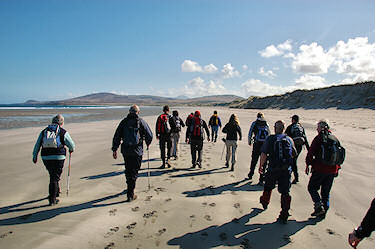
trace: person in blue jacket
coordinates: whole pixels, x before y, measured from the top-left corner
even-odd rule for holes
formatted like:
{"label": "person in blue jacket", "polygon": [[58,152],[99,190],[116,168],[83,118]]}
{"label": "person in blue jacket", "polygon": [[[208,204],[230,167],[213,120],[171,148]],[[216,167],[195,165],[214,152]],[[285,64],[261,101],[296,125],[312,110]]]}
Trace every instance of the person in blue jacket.
{"label": "person in blue jacket", "polygon": [[134,190],[136,185],[136,180],[138,176],[138,172],[141,166],[142,159],[143,153],[143,142],[144,140],[148,148],[152,141],[153,137],[152,131],[148,125],[143,119],[139,117],[140,110],[137,105],[132,105],[127,116],[127,117],[122,120],[118,126],[116,130],[114,135],[112,144],[113,158],[117,160],[117,150],[121,143],[121,152],[124,158],[125,164],[125,173],[127,185],[127,201],[130,202],[136,199],[138,197],[134,194]]}
{"label": "person in blue jacket", "polygon": [[75,144],[70,135],[66,130],[62,128],[64,121],[64,117],[60,114],[52,118],[52,124],[46,128],[41,131],[34,147],[33,153],[33,157],[32,161],[36,164],[38,159],[38,154],[41,147],[41,157],[45,166],[49,173],[50,178],[49,189],[49,194],[48,198],[50,207],[56,204],[60,201],[55,197],[58,197],[60,192],[59,185],[60,178],[63,170],[64,164],[66,157],[66,150],[65,146],[69,147],[69,153],[73,152],[75,148]]}

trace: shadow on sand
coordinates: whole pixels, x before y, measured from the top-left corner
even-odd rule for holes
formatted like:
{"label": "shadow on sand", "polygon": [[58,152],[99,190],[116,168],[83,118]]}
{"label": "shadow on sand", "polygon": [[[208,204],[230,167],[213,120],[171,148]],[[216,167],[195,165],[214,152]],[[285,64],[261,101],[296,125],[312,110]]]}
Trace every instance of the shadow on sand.
{"label": "shadow on sand", "polygon": [[263,191],[263,186],[259,185],[251,185],[251,181],[248,182],[242,185],[240,185],[248,180],[249,179],[245,179],[240,181],[231,183],[217,187],[209,186],[205,188],[199,190],[191,191],[186,191],[182,193],[186,195],[186,197],[197,197],[202,196],[219,195],[226,191],[232,192],[241,191]]}
{"label": "shadow on sand", "polygon": [[[51,219],[61,214],[75,212],[82,210],[101,207],[109,206],[127,202],[124,200],[111,203],[105,204],[99,204],[101,202],[113,199],[125,194],[127,193],[124,190],[123,192],[94,200],[87,202],[75,205],[63,207],[54,208],[24,215],[18,216],[13,218],[1,219],[0,222],[0,226],[15,225],[32,223],[46,220]],[[12,207],[18,207],[18,206],[37,202],[45,199],[46,198],[28,202],[6,207],[0,208],[0,210],[7,210],[9,211],[4,213],[20,211],[22,210],[11,210]],[[29,208],[33,209],[41,207],[41,206],[35,207]],[[28,209],[25,209],[21,211],[28,210]]]}
{"label": "shadow on sand", "polygon": [[241,248],[279,248],[291,243],[292,243],[290,237],[307,226],[316,224],[317,220],[311,218],[305,221],[288,220],[288,224],[284,225],[277,222],[262,224],[246,224],[253,218],[264,211],[255,207],[252,212],[239,218],[219,226],[212,226],[202,230],[186,234],[180,237],[176,237],[168,241],[168,245],[176,245],[183,249],[192,248],[197,249],[212,248],[220,246],[241,246]]}

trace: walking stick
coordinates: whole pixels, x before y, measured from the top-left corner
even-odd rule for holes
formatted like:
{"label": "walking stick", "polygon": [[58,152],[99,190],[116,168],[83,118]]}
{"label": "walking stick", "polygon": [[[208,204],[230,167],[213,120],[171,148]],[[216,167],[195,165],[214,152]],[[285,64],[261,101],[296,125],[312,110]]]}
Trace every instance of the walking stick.
{"label": "walking stick", "polygon": [[67,196],[69,193],[69,187],[70,177],[71,163],[71,153],[70,151],[69,158],[69,164],[68,171],[67,186]]}
{"label": "walking stick", "polygon": [[149,191],[151,187],[150,184],[150,171],[149,160],[150,162],[149,157],[149,147],[147,147],[147,152],[148,160],[147,158],[148,164],[148,189]]}

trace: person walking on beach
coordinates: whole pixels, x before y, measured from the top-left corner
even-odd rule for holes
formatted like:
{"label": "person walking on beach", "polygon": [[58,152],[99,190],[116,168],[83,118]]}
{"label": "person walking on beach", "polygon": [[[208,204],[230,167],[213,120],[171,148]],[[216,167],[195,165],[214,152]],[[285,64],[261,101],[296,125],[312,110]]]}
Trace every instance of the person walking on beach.
{"label": "person walking on beach", "polygon": [[269,164],[267,172],[265,175],[265,181],[263,194],[260,198],[260,202],[265,210],[267,208],[270,201],[271,193],[277,183],[279,192],[281,195],[281,211],[278,220],[282,223],[286,224],[289,215],[289,211],[291,203],[291,197],[289,193],[290,191],[291,166],[293,162],[293,158],[297,153],[292,139],[284,133],[285,127],[285,121],[280,120],[275,123],[275,135],[271,135],[267,138],[262,147],[261,150],[259,173],[263,175],[265,166],[267,159],[267,155],[269,158]]}
{"label": "person walking on beach", "polygon": [[[161,151],[162,166],[159,168],[163,170],[166,166],[166,160],[169,169],[171,166],[170,158],[171,156],[172,141],[171,136],[172,135],[171,130],[172,122],[171,117],[169,114],[169,107],[170,106],[166,105],[163,108],[163,114],[162,114],[157,118],[156,127],[156,137],[159,141],[160,153]],[[166,146],[167,148],[167,156],[165,153]]]}
{"label": "person walking on beach", "polygon": [[348,241],[350,245],[354,248],[357,248],[358,244],[365,238],[370,236],[373,231],[375,231],[375,198],[374,198],[369,209],[366,214],[362,221],[360,226],[356,228],[355,228],[353,232],[349,234]]}
{"label": "person walking on beach", "polygon": [[190,142],[191,147],[192,163],[192,167],[190,168],[194,168],[197,166],[202,169],[202,153],[204,137],[204,133],[203,128],[206,132],[207,136],[207,140],[210,141],[210,137],[209,130],[206,123],[201,117],[201,113],[197,110],[194,115],[194,118],[189,121],[186,132],[186,142],[188,143]]}
{"label": "person walking on beach", "polygon": [[297,156],[293,158],[294,160],[292,167],[293,172],[294,176],[294,181],[293,179],[292,184],[295,184],[299,182],[299,178],[298,171],[297,163],[298,157],[302,150],[303,146],[304,145],[305,145],[307,150],[309,150],[309,146],[305,132],[305,130],[299,121],[299,116],[297,115],[293,115],[292,118],[292,124],[288,126],[286,130],[286,134],[293,139],[297,152]]}
{"label": "person walking on beach", "polygon": [[123,156],[125,164],[125,174],[127,186],[127,201],[130,202],[136,199],[137,197],[134,193],[136,182],[138,176],[138,172],[141,166],[142,159],[143,153],[143,140],[146,144],[148,149],[152,141],[153,137],[151,130],[148,125],[143,119],[139,117],[140,110],[137,105],[132,105],[129,110],[129,115],[121,121],[116,130],[113,138],[112,145],[113,158],[117,160],[117,150],[121,143],[121,152]]}
{"label": "person walking on beach", "polygon": [[67,146],[69,150],[69,154],[73,152],[75,148],[75,144],[70,135],[66,130],[62,128],[64,121],[64,117],[60,114],[52,118],[52,124],[47,127],[41,131],[34,147],[33,154],[33,162],[37,163],[38,158],[38,154],[41,147],[41,157],[45,166],[49,173],[50,178],[49,187],[49,194],[48,198],[50,207],[56,204],[60,201],[55,197],[59,197],[60,190],[59,185],[60,178],[63,170],[64,164],[66,157],[66,150],[65,146]]}
{"label": "person walking on beach", "polygon": [[[249,131],[248,138],[248,143],[251,147],[253,140],[254,142],[252,153],[252,157],[250,167],[250,171],[248,174],[249,179],[251,180],[254,174],[256,165],[258,161],[260,154],[260,150],[263,145],[264,141],[266,140],[270,133],[270,129],[265,118],[263,113],[259,112],[257,115],[257,119],[252,124]],[[261,183],[263,180],[263,176],[261,175],[260,174],[259,182]]]}
{"label": "person walking on beach", "polygon": [[[345,152],[339,141],[332,133],[329,129],[330,127],[327,120],[323,119],[318,122],[317,127],[318,135],[313,140],[306,157],[306,168],[305,173],[308,175],[310,171],[309,165],[312,173],[308,185],[308,190],[314,203],[314,212],[310,215],[316,216],[324,219],[329,208],[329,203],[330,191],[332,187],[334,179],[337,175],[345,156]],[[320,188],[320,195],[319,191]]]}
{"label": "person walking on beach", "polygon": [[180,137],[181,127],[185,127],[185,125],[181,118],[180,119],[179,114],[177,110],[174,110],[172,113],[172,124],[171,128],[172,136],[172,155],[177,161],[178,157],[178,145]]}
{"label": "person walking on beach", "polygon": [[212,137],[212,142],[216,142],[217,140],[218,133],[219,127],[221,128],[222,126],[221,121],[216,110],[215,110],[213,115],[211,117],[209,121],[209,127],[211,127]]}
{"label": "person walking on beach", "polygon": [[228,123],[226,124],[222,130],[222,132],[227,134],[226,138],[225,143],[227,149],[226,154],[226,162],[225,166],[229,168],[229,161],[231,157],[231,167],[230,171],[234,171],[234,166],[236,162],[236,155],[237,143],[238,137],[240,141],[242,138],[241,128],[240,127],[238,118],[236,114],[232,114],[230,118]]}

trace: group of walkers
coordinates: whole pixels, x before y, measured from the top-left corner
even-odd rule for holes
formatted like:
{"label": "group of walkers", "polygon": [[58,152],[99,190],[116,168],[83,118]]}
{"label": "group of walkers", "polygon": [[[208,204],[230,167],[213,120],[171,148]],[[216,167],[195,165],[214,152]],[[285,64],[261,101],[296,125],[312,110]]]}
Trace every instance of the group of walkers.
{"label": "group of walkers", "polygon": [[[304,145],[308,151],[306,158],[306,174],[312,173],[308,185],[308,191],[314,203],[314,211],[311,215],[317,217],[324,218],[330,206],[329,197],[333,182],[345,157],[345,149],[341,146],[339,141],[332,133],[327,120],[320,120],[317,124],[317,130],[318,134],[309,145],[305,131],[297,115],[292,116],[290,125],[286,128],[286,123],[282,120],[278,120],[274,126],[274,133],[273,135],[263,113],[257,113],[257,119],[251,124],[248,136],[248,144],[253,147],[248,178],[252,180],[259,157],[260,161],[258,172],[260,176],[259,183],[265,187],[259,201],[265,210],[268,207],[272,191],[276,185],[281,196],[281,210],[278,220],[282,223],[287,223],[292,198],[290,194],[291,183],[295,185],[299,181],[297,161]],[[163,109],[163,113],[156,118],[155,133],[159,143],[162,164],[160,168],[171,167],[171,158],[178,159],[178,145],[182,128],[186,126],[186,136],[185,141],[190,144],[192,163],[191,168],[202,168],[202,156],[203,142],[206,134],[208,141],[217,142],[218,131],[223,126],[216,110],[207,124],[202,118],[199,111],[190,114],[184,123],[175,109],[170,116],[167,104]],[[143,155],[143,142],[145,142],[148,150],[153,138],[153,134],[149,126],[139,115],[140,109],[136,104],[129,109],[129,114],[119,124],[114,135],[112,145],[113,158],[117,160],[117,151],[120,145],[125,164],[125,171],[127,186],[127,201],[131,202],[137,198],[134,191]],[[50,175],[49,194],[49,202],[51,206],[57,204],[60,191],[59,182],[66,156],[66,145],[69,149],[70,154],[74,151],[75,145],[68,132],[62,128],[65,120],[60,114],[53,118],[52,123],[40,133],[33,152],[33,162],[36,163],[40,147],[43,162]],[[223,138],[226,148],[226,165],[232,172],[236,163],[236,157],[237,141],[242,139],[242,135],[239,120],[236,114],[232,114],[222,130],[227,136]],[[363,221],[363,225],[349,236],[349,243],[353,245],[358,244],[361,239],[370,235],[367,221]],[[374,202],[369,211],[367,220],[374,220]],[[294,181],[290,180],[293,171]],[[364,226],[367,231],[362,231]],[[373,223],[370,230],[374,228]]]}

